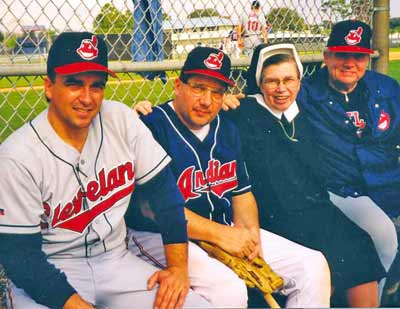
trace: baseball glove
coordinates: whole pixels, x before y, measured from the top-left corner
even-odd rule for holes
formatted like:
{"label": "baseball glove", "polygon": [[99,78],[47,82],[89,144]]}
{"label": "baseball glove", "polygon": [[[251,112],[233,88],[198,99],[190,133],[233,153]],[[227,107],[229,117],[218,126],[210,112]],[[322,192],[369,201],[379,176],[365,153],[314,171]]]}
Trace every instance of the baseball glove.
{"label": "baseball glove", "polygon": [[247,286],[251,288],[258,288],[264,295],[264,297],[268,304],[273,308],[280,308],[278,303],[272,298],[271,293],[278,291],[283,287],[284,283],[283,279],[271,269],[269,265],[260,257],[257,257],[251,261],[245,258],[239,258],[231,255],[217,246],[200,240],[199,244],[211,257],[215,258],[232,269],[240,278],[244,280]]}

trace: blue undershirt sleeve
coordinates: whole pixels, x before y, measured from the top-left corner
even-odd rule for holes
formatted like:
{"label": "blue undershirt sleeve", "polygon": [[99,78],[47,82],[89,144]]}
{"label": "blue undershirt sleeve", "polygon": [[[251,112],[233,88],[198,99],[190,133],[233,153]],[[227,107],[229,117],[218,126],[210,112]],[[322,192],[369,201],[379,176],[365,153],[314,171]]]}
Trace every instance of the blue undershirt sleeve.
{"label": "blue undershirt sleeve", "polygon": [[11,279],[16,286],[23,289],[30,297],[38,303],[54,309],[62,308],[70,296],[76,292],[74,288],[69,284],[65,275],[53,265],[48,262],[45,254],[41,250],[42,240],[42,236],[39,232],[38,234],[0,234],[0,262],[6,271],[7,276]]}
{"label": "blue undershirt sleeve", "polygon": [[148,182],[141,186],[141,190],[145,199],[147,199],[155,215],[155,220],[162,236],[163,242],[165,244],[178,243],[183,243],[187,242],[187,224],[184,213],[184,200],[176,184],[176,181],[171,170],[170,165],[169,165]]}

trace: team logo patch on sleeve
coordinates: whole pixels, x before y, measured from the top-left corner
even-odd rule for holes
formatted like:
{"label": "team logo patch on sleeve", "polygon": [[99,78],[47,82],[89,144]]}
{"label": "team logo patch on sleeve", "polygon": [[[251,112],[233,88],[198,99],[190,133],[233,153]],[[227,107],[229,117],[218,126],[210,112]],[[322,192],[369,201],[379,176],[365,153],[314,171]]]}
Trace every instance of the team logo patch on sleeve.
{"label": "team logo patch on sleeve", "polygon": [[91,39],[92,40],[87,39],[83,39],[79,48],[76,50],[79,55],[85,60],[90,60],[95,59],[98,55],[99,51],[97,47],[97,39],[95,35],[93,35]]}
{"label": "team logo patch on sleeve", "polygon": [[381,110],[380,116],[378,124],[378,129],[382,131],[386,131],[390,126],[391,118],[390,120],[390,115],[383,110]]}
{"label": "team logo patch on sleeve", "polygon": [[233,190],[238,186],[238,182],[236,174],[236,160],[222,164],[219,160],[212,159],[208,161],[208,165],[204,176],[202,170],[195,170],[195,166],[190,166],[183,171],[178,179],[177,184],[185,200],[194,199],[200,197],[202,193],[206,193],[209,192],[221,198],[223,197],[225,193]]}

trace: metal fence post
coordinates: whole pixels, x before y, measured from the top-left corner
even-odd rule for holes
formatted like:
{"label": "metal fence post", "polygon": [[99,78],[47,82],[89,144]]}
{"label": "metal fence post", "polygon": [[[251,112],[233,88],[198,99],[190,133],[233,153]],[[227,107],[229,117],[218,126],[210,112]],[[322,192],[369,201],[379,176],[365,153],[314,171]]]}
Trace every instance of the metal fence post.
{"label": "metal fence post", "polygon": [[373,36],[372,40],[373,44],[373,49],[379,51],[379,57],[373,59],[372,64],[372,69],[378,72],[385,74],[388,72],[389,60],[389,0],[374,0],[373,29]]}

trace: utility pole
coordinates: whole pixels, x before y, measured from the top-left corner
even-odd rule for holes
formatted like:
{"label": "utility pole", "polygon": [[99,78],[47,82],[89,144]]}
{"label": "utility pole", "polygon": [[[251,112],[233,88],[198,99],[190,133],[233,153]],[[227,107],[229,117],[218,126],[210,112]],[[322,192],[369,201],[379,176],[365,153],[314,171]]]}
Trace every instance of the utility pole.
{"label": "utility pole", "polygon": [[389,0],[374,0],[373,15],[373,35],[372,37],[373,49],[379,52],[379,57],[372,60],[372,69],[378,72],[385,74],[388,72],[389,62],[389,21],[390,5]]}

